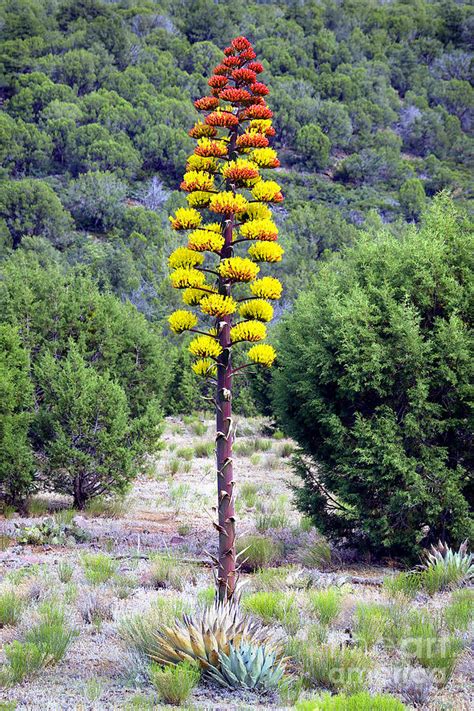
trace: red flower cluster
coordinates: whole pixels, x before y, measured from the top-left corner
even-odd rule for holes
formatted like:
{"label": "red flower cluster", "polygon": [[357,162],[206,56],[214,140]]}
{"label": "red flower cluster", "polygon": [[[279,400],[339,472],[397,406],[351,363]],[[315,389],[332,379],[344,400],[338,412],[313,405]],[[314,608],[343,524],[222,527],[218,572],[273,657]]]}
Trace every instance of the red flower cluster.
{"label": "red flower cluster", "polygon": [[195,101],[194,106],[199,110],[203,110],[203,111],[215,109],[219,104],[219,99],[215,97],[206,96]]}
{"label": "red flower cluster", "polygon": [[224,76],[219,75],[215,75],[210,77],[208,81],[208,85],[213,88],[222,88],[228,83],[228,79]]}
{"label": "red flower cluster", "polygon": [[267,138],[261,134],[255,133],[244,133],[237,138],[236,144],[238,148],[259,148],[266,147],[270,144]]}
{"label": "red flower cluster", "polygon": [[264,83],[260,82],[255,82],[250,87],[254,94],[255,94],[262,96],[266,95],[270,92],[268,88]]}
{"label": "red flower cluster", "polygon": [[257,74],[261,73],[265,70],[264,69],[263,65],[259,62],[252,62],[248,64],[248,69],[252,70],[253,71]]}
{"label": "red flower cluster", "polygon": [[256,78],[256,73],[251,70],[247,68],[240,68],[232,71],[232,77],[235,81],[240,83],[251,84],[255,82]]}
{"label": "red flower cluster", "polygon": [[225,111],[215,111],[206,116],[205,121],[206,124],[212,127],[216,126],[229,128],[238,125],[239,121],[238,117],[232,113]]}
{"label": "red flower cluster", "polygon": [[245,89],[240,89],[228,87],[222,90],[219,95],[222,100],[227,101],[234,103],[239,103],[243,104],[248,103],[252,103],[255,99],[250,92]]}
{"label": "red flower cluster", "polygon": [[273,113],[267,106],[257,105],[253,104],[246,109],[245,114],[245,118],[250,119],[269,119],[273,117]]}

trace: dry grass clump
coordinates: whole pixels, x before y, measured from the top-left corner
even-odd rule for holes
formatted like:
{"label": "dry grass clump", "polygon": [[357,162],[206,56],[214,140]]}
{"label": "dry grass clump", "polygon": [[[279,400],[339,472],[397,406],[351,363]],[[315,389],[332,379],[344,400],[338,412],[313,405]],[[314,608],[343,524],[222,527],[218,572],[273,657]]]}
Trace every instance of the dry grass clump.
{"label": "dry grass clump", "polygon": [[237,551],[241,556],[242,568],[253,571],[268,565],[274,562],[281,556],[283,547],[281,543],[276,542],[270,538],[259,535],[248,535],[237,540]]}

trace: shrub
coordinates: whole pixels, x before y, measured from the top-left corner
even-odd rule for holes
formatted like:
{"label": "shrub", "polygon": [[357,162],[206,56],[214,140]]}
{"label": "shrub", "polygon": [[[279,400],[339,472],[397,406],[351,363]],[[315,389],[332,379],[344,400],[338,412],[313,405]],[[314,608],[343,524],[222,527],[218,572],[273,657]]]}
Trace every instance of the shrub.
{"label": "shrub", "polygon": [[57,565],[57,572],[60,582],[64,583],[68,583],[71,579],[73,575],[74,568],[69,562],[65,560],[60,560]]}
{"label": "shrub", "polygon": [[381,641],[384,635],[384,628],[386,621],[386,614],[384,606],[374,603],[359,603],[356,607],[354,615],[353,634],[355,640],[357,644],[367,650],[371,649],[377,642]]}
{"label": "shrub", "polygon": [[247,508],[254,508],[257,502],[259,489],[256,483],[250,482],[244,482],[241,486],[239,490],[240,497],[244,503]]}
{"label": "shrub", "polygon": [[106,582],[117,572],[118,562],[106,554],[98,552],[100,553],[84,553],[81,559],[85,577],[88,581],[95,585],[101,584]]}
{"label": "shrub", "polygon": [[467,284],[473,278],[469,260],[470,232],[466,221],[446,196],[440,196],[426,215],[420,229],[407,229],[401,239],[386,232],[364,237],[353,247],[322,265],[310,291],[302,295],[280,328],[280,368],[274,375],[274,407],[287,433],[297,440],[303,451],[294,465],[303,485],[297,488],[297,507],[311,516],[321,530],[334,537],[356,539],[355,528],[362,543],[377,551],[392,551],[413,558],[420,550],[420,531],[424,527],[433,542],[443,533],[452,542],[462,542],[472,529],[467,504],[472,493],[466,472],[470,460],[467,398],[470,362],[468,335],[470,327]]}
{"label": "shrub", "polygon": [[11,643],[4,646],[4,651],[8,664],[7,674],[12,683],[18,683],[40,669],[44,664],[43,652],[34,643],[22,642],[15,640]]}
{"label": "shrub", "polygon": [[412,599],[422,588],[423,581],[419,572],[413,572],[403,572],[398,574],[384,577],[383,586],[387,593],[392,597],[404,596]]}
{"label": "shrub", "polygon": [[331,144],[329,139],[323,132],[320,127],[315,124],[307,124],[298,130],[296,137],[296,149],[302,156],[307,164],[314,169],[322,169],[326,167],[328,163]]}
{"label": "shrub", "polygon": [[[64,458],[67,451],[74,455],[73,464],[78,469],[77,460],[83,458],[105,469],[101,459],[94,461],[93,446],[108,454],[113,478],[122,488],[137,468],[143,453],[155,451],[159,443],[161,412],[169,377],[169,366],[164,356],[162,341],[142,315],[129,302],[122,303],[110,293],[102,293],[91,279],[73,270],[66,271],[53,259],[41,257],[30,251],[18,250],[2,263],[2,277],[0,287],[0,321],[17,326],[24,346],[30,356],[33,385],[36,391],[41,393],[30,428],[32,444],[39,464],[38,477],[52,487],[57,485],[71,492],[71,478]],[[92,417],[99,414],[99,431],[94,433],[92,422],[87,421],[87,436],[70,442],[66,436],[77,437],[72,427],[82,423],[79,417]],[[84,382],[84,394],[74,402],[74,388],[80,388]],[[94,496],[103,493],[100,486],[93,490]],[[80,363],[79,372],[73,372],[74,363]],[[110,479],[106,471],[102,484]],[[72,371],[70,381],[66,376],[68,369]],[[54,456],[57,460],[54,465],[50,458]],[[131,471],[128,458],[133,459]]]}
{"label": "shrub", "polygon": [[68,627],[65,621],[64,614],[60,609],[52,607],[44,610],[40,622],[27,632],[25,639],[27,644],[32,644],[40,650],[43,656],[43,665],[56,664],[62,659],[72,642],[76,636],[76,631]]}
{"label": "shrub", "polygon": [[173,705],[181,705],[188,699],[192,691],[199,681],[200,677],[200,670],[196,665],[188,662],[183,662],[174,666],[161,667],[156,664],[152,664],[150,668],[150,675],[152,683],[157,691],[160,698],[166,703]]}
{"label": "shrub", "polygon": [[17,624],[24,607],[24,600],[13,590],[6,590],[0,593],[0,628],[8,625],[12,626]]}
{"label": "shrub", "polygon": [[474,591],[467,588],[467,590],[454,591],[451,602],[444,610],[444,618],[447,628],[453,633],[460,630],[467,630],[474,617]]}
{"label": "shrub", "polygon": [[317,616],[320,622],[324,625],[330,625],[336,619],[340,612],[342,607],[342,595],[340,590],[336,588],[328,588],[324,590],[312,591],[308,592],[308,600],[310,608]]}
{"label": "shrub", "polygon": [[251,570],[255,570],[274,562],[281,554],[282,550],[282,546],[271,539],[258,535],[248,535],[238,539],[236,545],[238,554],[241,555],[242,565]]}
{"label": "shrub", "polygon": [[405,711],[407,708],[404,704],[394,697],[386,694],[377,694],[373,696],[365,692],[363,692],[349,696],[344,694],[340,694],[333,696],[326,694],[313,700],[303,701],[296,704],[296,711]]}
{"label": "shrub", "polygon": [[28,438],[28,429],[32,420],[33,400],[33,389],[29,374],[29,363],[28,352],[23,348],[17,330],[8,324],[0,324],[0,500],[7,505],[15,502],[30,492],[33,476],[33,458],[32,451]]}
{"label": "shrub", "polygon": [[422,666],[432,671],[435,675],[436,681],[441,685],[445,685],[449,679],[456,663],[463,645],[459,638],[442,636],[439,623],[423,611],[417,611],[412,613],[407,637],[404,641],[404,651],[412,658]]}
{"label": "shrub", "polygon": [[259,533],[263,533],[270,529],[275,529],[284,528],[288,523],[288,518],[285,513],[273,512],[263,513],[257,515],[255,523],[256,528]]}
{"label": "shrub", "polygon": [[307,685],[321,685],[332,690],[353,693],[364,690],[367,684],[367,675],[372,665],[370,658],[357,648],[344,647],[340,648],[326,644],[315,648],[309,647],[307,643],[301,643],[294,658],[301,666]]}
{"label": "shrub", "polygon": [[97,496],[87,502],[85,509],[90,516],[95,517],[120,518],[124,516],[127,510],[126,499],[122,496]]}
{"label": "shrub", "polygon": [[203,458],[212,457],[215,450],[215,446],[213,442],[200,442],[194,446],[194,453],[197,458]]}
{"label": "shrub", "polygon": [[[308,568],[324,568],[330,565],[332,556],[330,544],[322,537],[318,536],[317,538],[298,550],[298,558],[302,565]],[[302,524],[303,530],[307,529],[306,521],[303,519]]]}
{"label": "shrub", "polygon": [[156,588],[172,588],[180,591],[193,573],[192,567],[186,565],[186,570],[183,569],[183,566],[179,559],[168,553],[157,553],[152,558],[150,570],[150,578],[152,585]]}
{"label": "shrub", "polygon": [[85,229],[104,232],[119,224],[125,212],[125,201],[127,190],[126,184],[110,172],[95,171],[79,175],[77,179],[70,182],[65,198],[65,203],[79,226]]}
{"label": "shrub", "polygon": [[242,600],[242,609],[246,612],[250,613],[258,617],[266,624],[277,622],[281,623],[285,628],[290,630],[294,633],[299,628],[299,614],[294,595],[289,595],[279,591],[266,592],[262,591],[245,596]]}
{"label": "shrub", "polygon": [[52,435],[45,446],[48,482],[55,490],[73,496],[75,508],[82,509],[90,498],[111,491],[123,492],[135,473],[132,464],[132,457],[129,445],[130,433],[127,399],[123,389],[106,375],[102,375],[86,363],[73,344],[62,363],[48,353],[35,367],[39,384],[43,391],[43,405],[45,409],[45,423]]}

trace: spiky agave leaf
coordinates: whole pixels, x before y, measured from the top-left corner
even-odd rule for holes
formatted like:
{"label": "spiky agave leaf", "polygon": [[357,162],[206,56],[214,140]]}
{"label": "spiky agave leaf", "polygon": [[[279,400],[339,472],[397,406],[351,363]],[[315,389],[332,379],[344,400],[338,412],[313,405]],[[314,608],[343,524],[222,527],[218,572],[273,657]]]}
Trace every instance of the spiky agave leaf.
{"label": "spiky agave leaf", "polygon": [[285,672],[286,659],[279,657],[275,649],[265,644],[243,641],[237,646],[231,643],[227,654],[222,651],[219,655],[219,667],[210,669],[208,673],[211,678],[227,688],[243,688],[249,690],[267,691],[277,686]]}
{"label": "spiky agave leaf", "polygon": [[276,641],[272,640],[271,631],[264,627],[257,621],[243,618],[236,602],[217,602],[203,611],[199,619],[185,614],[181,620],[176,620],[174,624],[159,627],[154,635],[154,642],[147,655],[159,664],[177,664],[184,660],[195,660],[205,672],[218,667],[221,654],[229,655],[231,643],[237,647],[244,643],[262,644],[274,651],[276,657],[281,658],[281,650]]}
{"label": "spiky agave leaf", "polygon": [[445,543],[439,541],[437,545],[432,545],[430,549],[425,555],[425,563],[422,567],[426,569],[436,567],[444,572],[445,583],[448,585],[452,584],[469,583],[474,577],[474,555],[468,552],[468,545],[467,540],[459,546],[458,551],[454,551]]}

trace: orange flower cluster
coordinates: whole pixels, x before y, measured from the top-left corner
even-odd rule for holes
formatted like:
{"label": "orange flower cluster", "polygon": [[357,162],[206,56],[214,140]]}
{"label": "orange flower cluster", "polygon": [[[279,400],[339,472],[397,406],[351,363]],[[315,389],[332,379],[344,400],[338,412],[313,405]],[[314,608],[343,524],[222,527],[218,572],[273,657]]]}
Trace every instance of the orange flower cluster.
{"label": "orange flower cluster", "polygon": [[238,125],[239,121],[238,117],[234,114],[230,112],[226,111],[216,111],[207,115],[204,123],[212,127],[216,126],[230,128]]}

